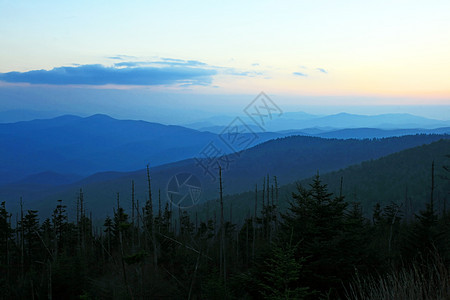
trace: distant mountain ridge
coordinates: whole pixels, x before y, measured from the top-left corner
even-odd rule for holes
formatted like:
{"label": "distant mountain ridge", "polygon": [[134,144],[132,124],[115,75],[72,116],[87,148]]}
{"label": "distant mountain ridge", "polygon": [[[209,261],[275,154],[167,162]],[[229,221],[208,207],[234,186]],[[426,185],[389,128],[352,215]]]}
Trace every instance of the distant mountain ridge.
{"label": "distant mountain ridge", "polygon": [[[31,175],[46,172],[84,176],[104,171],[127,171],[141,168],[149,163],[155,166],[198,156],[205,147],[212,142],[221,149],[220,155],[234,152],[218,135],[226,133],[227,127],[216,126],[206,131],[200,131],[180,126],[130,120],[118,120],[105,115],[98,114],[87,117],[65,115],[50,119],[42,119],[0,124],[0,138],[5,146],[0,149],[0,185],[19,180]],[[302,130],[289,130],[278,132],[258,132],[255,125],[248,124],[249,128],[241,125],[238,130],[249,137],[257,137],[249,147],[273,139],[293,135],[305,135],[332,138],[377,138],[419,133],[434,134],[450,133],[449,127],[434,129],[411,129],[387,130],[363,128],[354,128],[337,130],[332,127],[306,127]],[[339,118],[339,115],[322,117],[301,113],[285,113],[289,117],[296,116],[305,122],[312,122],[318,118]],[[271,120],[268,125],[278,121],[282,122],[283,118]],[[354,115],[345,114],[346,118],[355,118]],[[367,116],[360,116],[356,118],[366,119]],[[223,117],[217,119],[223,122]]]}
{"label": "distant mountain ridge", "polygon": [[[64,174],[69,173],[84,176],[98,172],[111,170],[120,171],[126,171],[141,168],[147,164],[158,165],[193,157],[199,154],[202,149],[214,140],[219,145],[223,154],[233,152],[214,133],[202,132],[180,126],[129,120],[118,120],[105,115],[94,115],[86,118],[70,115],[65,115],[56,118],[0,124],[0,138],[4,147],[0,147],[0,184],[16,181],[31,175],[47,171]],[[255,140],[255,144],[284,135],[274,133],[260,133]]]}
{"label": "distant mountain ridge", "polygon": [[[403,113],[371,115],[361,115],[345,113],[341,113],[323,116],[309,114],[302,112],[287,112],[278,118],[274,118],[267,123],[265,130],[272,131],[301,130],[305,128],[329,128],[333,129],[360,128],[395,129],[414,129],[416,128],[431,129],[442,127],[450,127],[450,120],[438,120],[417,116],[410,114]],[[192,128],[200,130],[207,130],[214,127],[226,125],[226,118],[222,117],[216,119],[212,118],[206,119],[202,122],[194,123]],[[242,119],[247,120],[245,116]],[[249,120],[248,124],[252,124]],[[187,127],[191,127],[188,123]]]}
{"label": "distant mountain ridge", "polygon": [[[267,174],[276,175],[281,185],[309,177],[319,171],[323,173],[341,169],[353,164],[372,159],[376,159],[395,152],[429,143],[443,139],[449,139],[448,135],[416,135],[372,140],[354,140],[324,139],[315,137],[297,136],[281,138],[265,142],[240,153],[239,157],[231,153],[228,158],[231,162],[229,167],[224,166],[223,176],[225,193],[230,194],[244,192],[250,190]],[[118,191],[121,195],[123,203],[128,203],[131,189],[131,180],[135,181],[136,198],[142,203],[146,201],[147,193],[146,171],[141,169],[133,172],[106,172],[95,174],[73,184],[58,186],[52,189],[45,189],[37,185],[29,185],[11,184],[0,187],[0,198],[5,200],[13,206],[22,195],[31,208],[47,211],[53,206],[56,199],[62,199],[72,206],[81,187],[91,210],[96,214],[103,215],[108,214],[101,209],[111,206],[114,202]],[[157,195],[160,188],[163,201],[167,201],[166,190],[169,179],[174,175],[185,172],[193,174],[201,180],[202,186],[203,201],[215,198],[217,194],[217,182],[207,175],[194,158],[150,168],[152,179],[153,194]]]}
{"label": "distant mountain ridge", "polygon": [[[341,187],[341,177],[343,180],[342,193],[348,203],[360,202],[364,215],[371,220],[375,204],[379,203],[382,207],[394,203],[400,206],[400,216],[409,220],[414,219],[414,214],[423,209],[430,199],[431,175],[431,163],[435,162],[435,188],[434,193],[435,209],[438,214],[449,208],[450,202],[450,182],[443,166],[450,166],[450,139],[445,139],[411,148],[376,159],[354,164],[342,169],[330,172],[320,172],[321,183],[326,184],[329,192],[339,195]],[[229,211],[231,206],[233,209],[233,218],[235,222],[242,223],[244,219],[253,214],[255,197],[255,191],[224,196],[224,211]],[[289,206],[289,202],[292,198],[292,192],[297,192],[297,183],[307,188],[312,182],[312,178],[305,178],[295,183],[283,184],[279,190],[278,210],[285,211]],[[197,206],[191,211],[192,215],[198,214],[199,219],[220,212],[217,197],[208,202]],[[258,182],[258,207],[262,206],[262,177]],[[273,183],[273,176],[269,182]]]}

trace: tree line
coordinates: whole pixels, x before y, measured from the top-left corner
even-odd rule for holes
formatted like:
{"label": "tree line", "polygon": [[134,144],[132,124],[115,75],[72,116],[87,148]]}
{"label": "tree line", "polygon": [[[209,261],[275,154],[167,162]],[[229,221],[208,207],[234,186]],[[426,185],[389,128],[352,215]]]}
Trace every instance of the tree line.
{"label": "tree line", "polygon": [[427,206],[411,220],[404,218],[403,204],[375,205],[370,219],[363,216],[360,202],[347,203],[341,189],[338,194],[330,193],[318,173],[308,186],[298,185],[287,210],[279,211],[278,178],[266,176],[255,188],[254,208],[251,214],[240,224],[232,222],[232,208],[227,218],[223,208],[223,179],[220,167],[218,184],[220,211],[204,220],[161,199],[160,191],[156,197],[152,192],[150,172],[147,167],[148,194],[146,202],[141,204],[135,199],[134,182],[131,182],[131,210],[124,209],[119,193],[111,216],[106,217],[101,227],[94,225],[92,214],[87,212],[83,191],[80,190],[77,200],[76,218],[71,222],[68,218],[67,207],[61,199],[57,201],[51,217],[40,220],[37,211],[21,209],[14,222],[3,201],[0,206],[0,287],[4,299],[211,299],[380,299],[395,291],[398,299],[408,296],[433,299],[450,297],[448,266],[450,256],[449,239],[450,212],[444,211],[437,213],[434,202],[435,174],[433,162],[430,175],[429,199],[424,200]]}

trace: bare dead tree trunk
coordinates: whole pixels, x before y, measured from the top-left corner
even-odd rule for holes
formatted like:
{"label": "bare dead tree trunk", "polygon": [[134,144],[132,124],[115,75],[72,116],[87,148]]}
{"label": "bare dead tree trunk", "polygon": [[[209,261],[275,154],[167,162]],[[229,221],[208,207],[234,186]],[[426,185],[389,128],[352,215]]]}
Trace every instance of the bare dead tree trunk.
{"label": "bare dead tree trunk", "polygon": [[226,289],[226,263],[225,242],[225,232],[224,221],[223,200],[223,196],[222,175],[222,171],[220,165],[219,167],[219,178],[220,198],[220,202],[221,214],[220,218],[221,246],[222,266],[224,285]]}
{"label": "bare dead tree trunk", "polygon": [[77,207],[76,216],[77,226],[79,226],[80,220],[79,212],[80,206],[80,200],[78,195],[77,197]]}
{"label": "bare dead tree trunk", "polygon": [[131,189],[131,196],[132,208],[131,210],[132,214],[131,218],[132,228],[132,237],[131,235],[132,242],[132,246],[133,250],[135,247],[135,237],[136,233],[135,222],[135,189],[134,180],[132,180]]}
{"label": "bare dead tree trunk", "polygon": [[229,221],[231,225],[232,223],[232,202],[230,202],[230,220]]}
{"label": "bare dead tree trunk", "polygon": [[158,189],[158,232],[160,232],[160,227],[162,218],[161,203],[161,191],[162,190]]}
{"label": "bare dead tree trunk", "polygon": [[124,257],[123,243],[122,232],[123,231],[119,230],[119,239],[121,251],[121,261],[123,276],[125,286],[128,294],[131,298],[132,299],[134,299],[131,288],[130,287],[128,283],[127,278],[125,266]]}
{"label": "bare dead tree trunk", "polygon": [[[249,259],[249,221],[248,223],[249,218],[247,219],[246,230],[246,266],[248,269]],[[250,210],[248,213],[248,217],[250,217]]]}
{"label": "bare dead tree trunk", "polygon": [[257,211],[257,204],[258,200],[257,193],[258,191],[257,187],[257,183],[255,186],[255,205],[254,212],[253,225],[253,229],[252,252],[252,258],[254,261],[255,255],[255,251],[256,233],[256,229]]}
{"label": "bare dead tree trunk", "polygon": [[131,192],[132,208],[132,224],[134,227],[135,223],[135,187],[134,180],[132,180]]}
{"label": "bare dead tree trunk", "polygon": [[140,216],[139,204],[139,200],[137,200],[136,203],[137,220],[137,232],[138,246],[140,249],[141,245],[141,239],[140,235],[141,237],[140,230],[140,220],[139,216]]}
{"label": "bare dead tree trunk", "polygon": [[48,291],[47,294],[48,300],[52,300],[52,272],[51,263],[49,260],[48,265],[48,280],[47,287]]}
{"label": "bare dead tree trunk", "polygon": [[158,262],[157,251],[156,239],[155,237],[154,226],[153,209],[152,197],[151,188],[151,181],[149,169],[149,165],[147,165],[147,175],[148,185],[149,205],[150,224],[151,228],[151,236],[153,249],[154,265],[156,271],[157,269]]}
{"label": "bare dead tree trunk", "polygon": [[20,201],[21,219],[20,223],[21,225],[20,232],[21,230],[21,238],[20,242],[21,246],[21,272],[22,280],[24,277],[24,235],[23,216],[23,204],[22,197],[20,197]]}
{"label": "bare dead tree trunk", "polygon": [[195,215],[195,231],[197,234],[198,230],[198,213],[196,210]]}
{"label": "bare dead tree trunk", "polygon": [[431,174],[431,184],[430,201],[430,207],[432,212],[434,212],[434,190],[435,186],[434,175],[434,160],[432,161]]}
{"label": "bare dead tree trunk", "polygon": [[80,208],[80,217],[81,223],[80,234],[81,244],[81,248],[84,253],[85,250],[85,233],[86,229],[85,227],[85,223],[84,204],[84,197],[81,187],[80,190],[79,194]]}
{"label": "bare dead tree trunk", "polygon": [[278,198],[279,190],[277,178],[278,177],[274,176],[275,192],[275,199],[274,210],[275,228],[275,232],[279,231],[278,230],[278,211],[277,209],[279,204],[278,202]]}
{"label": "bare dead tree trunk", "polygon": [[92,211],[90,213],[90,237],[91,247],[91,251],[94,251],[94,240],[93,236],[94,238],[93,226]]}

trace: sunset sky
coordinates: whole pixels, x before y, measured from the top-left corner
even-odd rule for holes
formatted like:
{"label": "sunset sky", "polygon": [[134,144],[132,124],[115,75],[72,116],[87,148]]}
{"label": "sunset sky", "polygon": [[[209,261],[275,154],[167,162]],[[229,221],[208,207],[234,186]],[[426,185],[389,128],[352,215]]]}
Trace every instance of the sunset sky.
{"label": "sunset sky", "polygon": [[427,108],[425,115],[444,118],[450,114],[450,1],[158,1],[20,1],[0,0],[0,110],[21,109],[48,110],[78,113],[111,113],[122,111],[125,105],[132,111],[175,104],[188,105],[194,110],[216,111],[220,106],[228,111],[241,108],[262,90],[289,109],[302,109],[309,106],[340,107],[393,106],[397,112],[401,106],[435,106],[440,108]]}

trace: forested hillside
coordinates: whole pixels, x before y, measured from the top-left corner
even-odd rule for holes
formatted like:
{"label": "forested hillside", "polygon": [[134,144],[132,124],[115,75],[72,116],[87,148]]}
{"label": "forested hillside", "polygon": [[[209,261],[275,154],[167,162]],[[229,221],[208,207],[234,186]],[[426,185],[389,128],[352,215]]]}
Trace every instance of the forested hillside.
{"label": "forested hillside", "polygon": [[[336,171],[326,173],[317,170],[320,174],[322,182],[326,184],[331,192],[338,195],[342,193],[348,203],[359,202],[363,215],[369,218],[372,214],[375,205],[387,206],[393,204],[401,206],[404,216],[409,219],[413,219],[414,215],[424,208],[429,198],[431,186],[431,167],[434,161],[435,180],[434,185],[435,208],[437,212],[442,213],[450,208],[450,184],[445,166],[450,165],[450,140],[446,139],[394,153],[378,159],[361,162]],[[292,193],[296,191],[297,185],[308,186],[311,182],[313,177],[307,178],[288,184],[280,186],[279,177],[275,174],[266,174],[253,184],[253,191],[225,196],[225,209],[228,217],[232,208],[234,222],[240,223],[254,210],[255,184],[258,189],[258,197],[262,198],[262,190],[269,180],[270,194],[271,196],[276,176],[278,186],[278,209],[283,210],[288,208]],[[211,201],[193,208],[193,213],[203,217],[218,213],[219,207],[217,197],[215,201]],[[225,186],[228,178],[224,178]]]}
{"label": "forested hillside", "polygon": [[[449,235],[450,214],[445,210],[436,210],[436,165],[432,163],[428,170],[431,185],[423,188],[429,191],[424,208],[411,218],[406,218],[402,206],[397,203],[386,205],[376,205],[370,218],[364,218],[360,202],[347,203],[344,193],[331,193],[318,174],[306,185],[299,185],[290,196],[287,210],[280,211],[280,195],[276,179],[266,178],[261,190],[256,188],[252,208],[241,224],[234,223],[232,212],[224,207],[223,184],[227,179],[218,171],[219,210],[204,219],[189,214],[167,203],[161,203],[159,197],[151,192],[151,180],[148,176],[148,201],[139,208],[133,205],[133,210],[125,209],[118,194],[115,206],[111,207],[113,214],[105,218],[101,228],[94,226],[92,216],[86,212],[83,193],[80,194],[75,221],[67,220],[67,207],[63,201],[57,201],[51,217],[40,220],[37,210],[22,211],[15,222],[4,203],[0,207],[0,265],[1,271],[0,286],[6,299],[52,298],[59,299],[137,299],[141,298],[236,299],[248,298],[291,299],[345,298],[350,299],[389,299],[393,296],[402,299],[444,299],[449,297],[450,277],[444,268],[450,258]],[[440,141],[431,145],[409,150],[406,155],[415,158],[414,153],[442,146],[448,149],[448,141]],[[392,161],[398,153],[385,159]],[[158,205],[153,205],[153,199],[157,199]]]}
{"label": "forested hillside", "polygon": [[[356,140],[323,139],[314,137],[294,136],[269,141],[239,153],[234,153],[216,160],[221,162],[225,178],[224,189],[225,194],[233,194],[253,190],[254,185],[260,182],[262,177],[268,174],[277,176],[279,183],[283,185],[312,176],[318,171],[324,173],[340,169],[367,160],[376,159],[389,154],[409,148],[433,142],[449,136],[443,135],[415,135],[391,138]],[[148,197],[146,193],[146,170],[141,170],[127,173],[114,172],[100,173],[84,179],[74,184],[51,187],[33,182],[6,185],[1,187],[0,192],[1,199],[5,200],[14,212],[18,211],[18,201],[22,196],[26,208],[36,209],[49,217],[55,200],[62,199],[67,202],[70,218],[74,217],[77,197],[81,188],[85,194],[89,211],[93,212],[95,217],[102,218],[111,212],[103,209],[115,203],[116,194],[120,193],[127,208],[131,206],[131,181],[135,182],[136,197],[142,203],[146,201]],[[168,200],[166,191],[168,182],[174,175],[184,172],[193,174],[201,180],[202,195],[200,203],[213,199],[217,197],[217,175],[207,173],[195,159],[191,159],[151,168],[153,193],[161,189],[163,200]],[[215,165],[210,169],[218,169]],[[207,160],[200,155],[200,159]]]}

